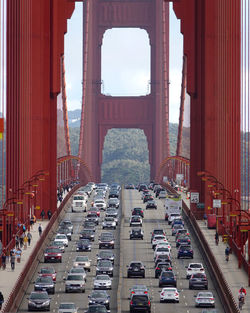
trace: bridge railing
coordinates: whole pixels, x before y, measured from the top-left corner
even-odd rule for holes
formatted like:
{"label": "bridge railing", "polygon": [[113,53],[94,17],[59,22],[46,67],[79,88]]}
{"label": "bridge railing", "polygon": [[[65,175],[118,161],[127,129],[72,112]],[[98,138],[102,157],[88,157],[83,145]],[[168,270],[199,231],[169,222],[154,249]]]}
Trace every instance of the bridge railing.
{"label": "bridge railing", "polygon": [[[231,290],[217,262],[209,245],[198,224],[193,214],[183,200],[183,211],[187,219],[199,245],[207,263],[209,264],[210,272],[211,275],[214,279],[214,281],[218,287],[217,291],[227,313],[236,313],[240,312],[232,294]],[[177,194],[176,190],[173,189],[170,185],[166,184],[161,184],[166,188],[173,193]]]}

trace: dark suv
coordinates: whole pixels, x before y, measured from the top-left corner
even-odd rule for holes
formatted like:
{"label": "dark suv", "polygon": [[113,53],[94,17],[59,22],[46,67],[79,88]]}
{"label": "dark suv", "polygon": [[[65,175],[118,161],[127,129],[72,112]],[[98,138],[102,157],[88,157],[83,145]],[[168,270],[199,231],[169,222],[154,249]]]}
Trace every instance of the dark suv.
{"label": "dark suv", "polygon": [[162,271],[172,271],[172,267],[170,262],[159,262],[155,268],[155,278],[159,278],[159,275],[160,277]]}
{"label": "dark suv", "polygon": [[114,238],[112,233],[104,232],[106,233],[101,233],[99,241],[99,249],[104,248],[109,248],[114,249]]}
{"label": "dark suv", "polygon": [[130,233],[130,240],[133,239],[142,239],[143,241],[143,233],[142,229],[138,228],[133,228]]}
{"label": "dark suv", "polygon": [[132,211],[132,215],[138,215],[142,217],[143,218],[144,217],[144,213],[142,208],[136,207],[137,208],[133,208]]}
{"label": "dark suv", "polygon": [[92,290],[91,294],[88,296],[89,302],[89,306],[97,304],[104,305],[108,311],[109,309],[110,311],[110,297],[107,293],[107,291],[103,290]]}
{"label": "dark suv", "polygon": [[140,277],[145,278],[145,267],[142,262],[138,261],[132,261],[128,267],[127,274],[127,276],[128,278],[133,277]]}
{"label": "dark suv", "polygon": [[146,294],[143,292],[137,292],[134,294],[132,294],[130,301],[130,313],[140,311],[141,313],[141,311],[149,313],[151,312],[151,302],[148,294]]}
{"label": "dark suv", "polygon": [[160,276],[159,279],[159,287],[166,286],[172,286],[177,287],[177,281],[175,275],[172,271],[162,271]]}

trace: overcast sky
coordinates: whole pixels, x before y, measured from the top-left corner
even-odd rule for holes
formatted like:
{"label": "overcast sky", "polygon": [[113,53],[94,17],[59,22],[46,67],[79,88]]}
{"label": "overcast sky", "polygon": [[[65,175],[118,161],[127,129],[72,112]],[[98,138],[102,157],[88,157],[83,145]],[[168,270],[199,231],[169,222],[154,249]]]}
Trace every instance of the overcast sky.
{"label": "overcast sky", "polygon": [[[131,95],[139,96],[150,93],[150,71],[149,67],[150,61],[150,53],[148,36],[145,30],[139,29],[119,29],[115,28],[106,32],[104,36],[102,51],[102,92],[105,94],[126,96]],[[67,95],[68,110],[81,109],[82,53],[82,3],[76,3],[76,8],[71,19],[68,22],[68,29],[65,38],[65,63],[66,73]],[[180,33],[180,25],[171,8],[170,19],[170,122],[178,123],[179,113],[183,49],[182,36]]]}

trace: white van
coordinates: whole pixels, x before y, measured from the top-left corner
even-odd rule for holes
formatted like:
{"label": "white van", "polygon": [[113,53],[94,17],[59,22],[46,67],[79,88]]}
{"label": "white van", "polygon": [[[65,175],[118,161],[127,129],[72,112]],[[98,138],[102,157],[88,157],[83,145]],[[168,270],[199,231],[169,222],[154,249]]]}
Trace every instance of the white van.
{"label": "white van", "polygon": [[80,194],[77,194],[73,196],[72,207],[72,212],[86,212],[87,207],[87,203],[86,198],[84,195]]}
{"label": "white van", "polygon": [[164,206],[166,210],[165,215],[165,220],[169,220],[168,219],[171,213],[176,213],[181,214],[182,208],[182,200],[180,195],[170,194],[168,194],[166,199],[165,202]]}

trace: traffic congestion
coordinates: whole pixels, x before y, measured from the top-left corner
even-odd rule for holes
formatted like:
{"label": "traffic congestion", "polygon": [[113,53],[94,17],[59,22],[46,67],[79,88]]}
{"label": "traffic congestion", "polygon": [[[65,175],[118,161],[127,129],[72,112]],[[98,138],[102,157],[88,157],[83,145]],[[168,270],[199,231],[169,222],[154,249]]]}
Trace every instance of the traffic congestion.
{"label": "traffic congestion", "polygon": [[71,198],[67,205],[65,213],[45,250],[36,272],[18,311],[47,311],[64,313],[71,312],[124,312],[179,312],[224,312],[221,305],[206,266],[203,262],[202,257],[183,218],[180,199],[176,195],[170,194],[160,186],[153,183],[149,185],[142,184],[135,188],[132,184],[126,185],[122,191],[120,184],[90,183],[80,188]]}

